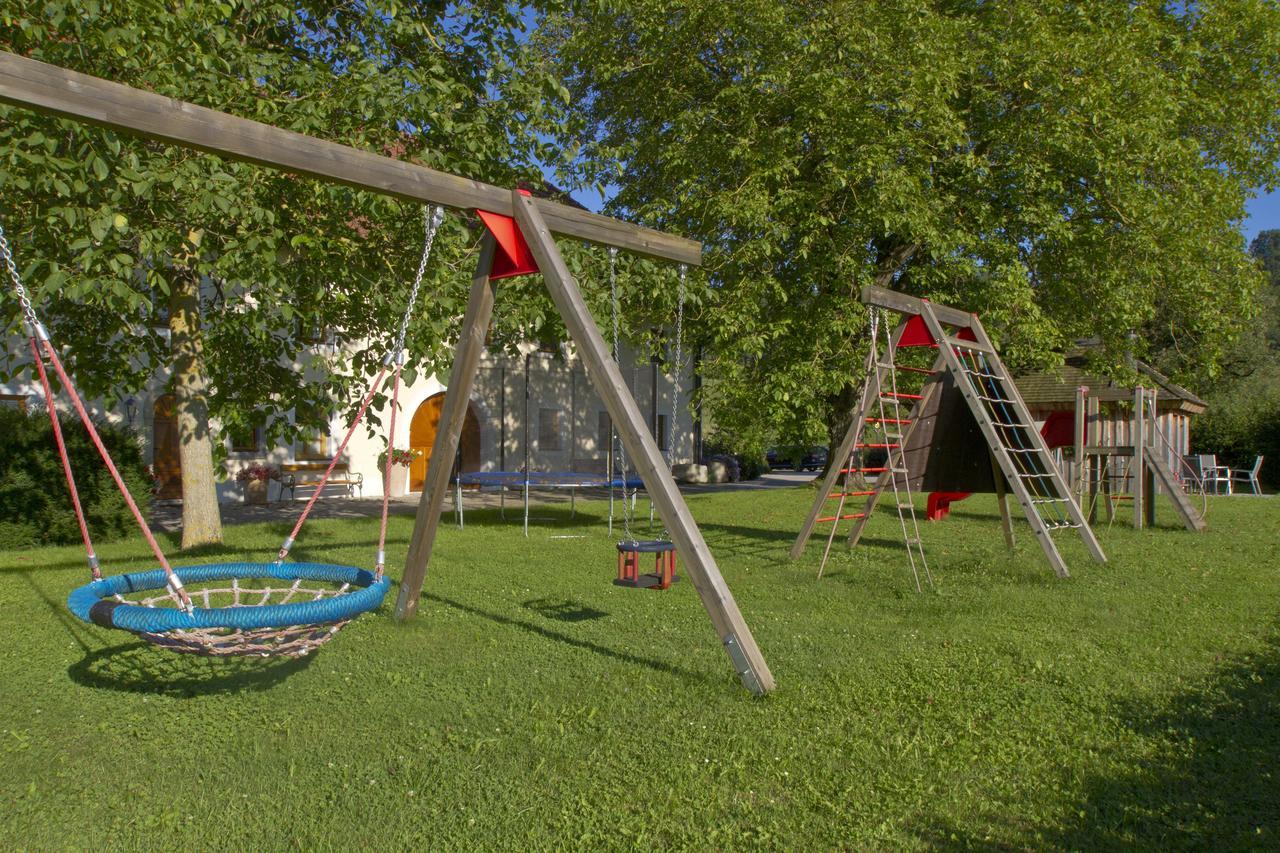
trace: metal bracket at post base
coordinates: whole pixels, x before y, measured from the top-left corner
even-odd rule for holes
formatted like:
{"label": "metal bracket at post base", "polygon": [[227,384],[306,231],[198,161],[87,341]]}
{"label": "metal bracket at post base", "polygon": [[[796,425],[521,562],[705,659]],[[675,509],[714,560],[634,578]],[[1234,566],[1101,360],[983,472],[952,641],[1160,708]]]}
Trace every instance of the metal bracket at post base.
{"label": "metal bracket at post base", "polygon": [[745,653],[734,634],[728,634],[723,639],[723,643],[733,666],[745,688],[755,696],[764,696],[767,692],[762,686],[757,675],[751,666]]}

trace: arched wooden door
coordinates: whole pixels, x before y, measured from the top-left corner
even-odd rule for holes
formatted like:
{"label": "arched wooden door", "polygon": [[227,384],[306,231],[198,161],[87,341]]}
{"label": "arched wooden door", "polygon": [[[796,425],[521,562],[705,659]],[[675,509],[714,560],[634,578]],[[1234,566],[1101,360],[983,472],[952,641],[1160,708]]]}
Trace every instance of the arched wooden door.
{"label": "arched wooden door", "polygon": [[162,499],[180,499],[182,495],[182,476],[179,438],[174,397],[170,394],[156,399],[153,409],[153,470],[157,479],[157,498]]}
{"label": "arched wooden door", "polygon": [[[412,418],[410,429],[410,447],[419,452],[419,456],[410,467],[409,478],[409,491],[420,491],[425,481],[427,467],[440,421],[445,395],[441,393],[429,398],[419,405]],[[460,440],[462,471],[477,471],[480,466],[480,428],[472,407],[468,405]]]}

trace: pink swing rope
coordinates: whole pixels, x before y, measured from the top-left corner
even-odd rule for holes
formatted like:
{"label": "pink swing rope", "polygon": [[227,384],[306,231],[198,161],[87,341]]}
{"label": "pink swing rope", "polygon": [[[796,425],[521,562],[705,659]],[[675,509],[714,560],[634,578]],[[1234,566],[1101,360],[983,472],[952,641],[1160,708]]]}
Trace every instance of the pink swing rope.
{"label": "pink swing rope", "polygon": [[307,518],[327,484],[332,472],[345,450],[356,429],[363,418],[386,372],[385,365],[380,371],[365,395],[355,417],[331,460],[322,477],[288,537],[284,540],[278,554],[276,564],[283,563],[294,543],[296,538]]}
{"label": "pink swing rope", "polygon": [[41,384],[44,398],[59,456],[86,552],[88,564],[95,580],[100,580],[102,576],[75,481],[59,420],[54,403],[54,397],[36,338],[32,336],[29,341]]}
{"label": "pink swing rope", "polygon": [[96,554],[93,548],[82,506],[71,470],[69,456],[57,417],[52,391],[44,365],[45,356],[52,365],[87,433],[107,467],[116,485],[164,572],[169,593],[188,614],[194,608],[180,578],[173,570],[147,525],[137,505],[114,464],[49,338],[47,330],[36,315],[28,294],[18,273],[6,235],[0,227],[0,253],[27,325],[34,358],[52,423],[60,459],[70,489],[90,568],[95,580],[101,577]]}
{"label": "pink swing rope", "polygon": [[396,339],[388,352],[381,369],[365,395],[354,419],[290,534],[284,541],[278,553],[276,564],[284,563],[302,527],[328,482],[332,472],[365,414],[389,367],[394,364],[391,414],[387,439],[388,455],[383,474],[383,495],[381,511],[379,542],[375,560],[375,577],[380,580],[385,573],[385,545],[389,512],[390,459],[394,444],[394,432],[402,367],[405,361],[404,349],[408,326],[418,298],[435,237],[443,219],[444,207],[436,206],[424,209],[424,244],[414,283]]}
{"label": "pink swing rope", "polygon": [[383,491],[379,538],[375,563],[375,576],[381,579],[385,570],[385,546],[388,527],[392,457],[394,446],[395,429],[401,374],[403,364],[401,359],[397,358],[392,383],[392,396],[387,439],[388,450],[383,472]]}
{"label": "pink swing rope", "polygon": [[[45,352],[80,419],[138,525],[144,537],[165,574],[170,591],[186,611],[191,612],[193,606],[180,578],[174,571],[146,522],[101,439],[81,399],[50,342],[46,337],[43,341]],[[65,448],[62,448],[65,466],[70,464],[65,455]]]}

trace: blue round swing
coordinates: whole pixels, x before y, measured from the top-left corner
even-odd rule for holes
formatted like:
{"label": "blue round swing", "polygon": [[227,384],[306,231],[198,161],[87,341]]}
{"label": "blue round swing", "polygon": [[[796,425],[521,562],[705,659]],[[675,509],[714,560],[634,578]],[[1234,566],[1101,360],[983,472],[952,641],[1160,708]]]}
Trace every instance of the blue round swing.
{"label": "blue round swing", "polygon": [[[381,525],[374,571],[349,566],[308,562],[286,563],[289,551],[389,370],[393,373],[388,447],[394,434],[408,323],[419,294],[432,243],[443,216],[443,208],[427,208],[422,258],[398,335],[321,480],[273,562],[232,562],[175,568],[170,565],[102,441],[43,324],[39,320],[18,274],[4,230],[0,226],[0,256],[21,306],[32,353],[93,580],[69,594],[67,606],[80,619],[103,627],[127,630],[156,645],[174,650],[209,655],[304,655],[326,641],[351,619],[381,606],[390,584],[384,573],[390,466],[385,466]],[[53,370],[152,551],[159,569],[103,577],[55,409],[52,386],[46,364]]]}
{"label": "blue round swing", "polygon": [[[354,617],[380,607],[390,584],[386,577],[351,566],[311,563],[255,563],[239,562],[180,567],[173,570],[184,585],[231,581],[229,586],[188,589],[188,595],[205,606],[188,609],[163,605],[172,602],[167,573],[162,569],[105,577],[75,589],[68,598],[68,607],[76,617],[100,626],[130,631],[157,645],[175,650],[214,655],[302,655],[326,640]],[[131,601],[126,596],[160,590],[162,594]]]}

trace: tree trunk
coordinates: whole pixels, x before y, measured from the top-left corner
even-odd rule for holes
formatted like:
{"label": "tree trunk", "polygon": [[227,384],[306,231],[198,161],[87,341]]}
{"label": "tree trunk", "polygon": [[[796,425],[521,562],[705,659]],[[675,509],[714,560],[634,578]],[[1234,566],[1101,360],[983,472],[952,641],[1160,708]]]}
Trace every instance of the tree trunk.
{"label": "tree trunk", "polygon": [[169,327],[171,335],[173,385],[182,476],[183,514],[182,550],[222,541],[221,517],[216,495],[206,376],[200,327],[199,282],[194,274],[176,269],[171,282]]}

